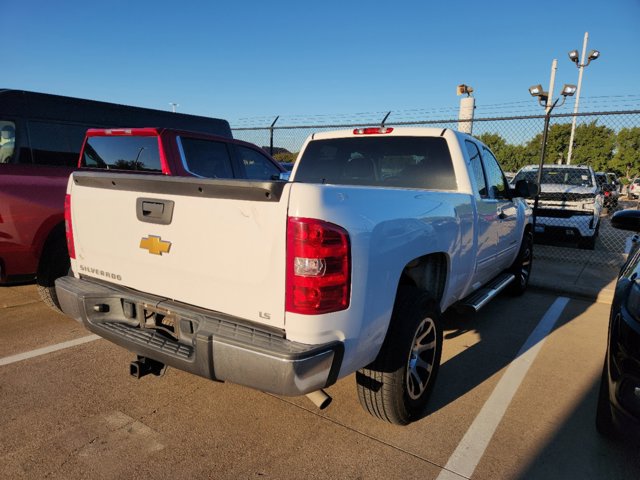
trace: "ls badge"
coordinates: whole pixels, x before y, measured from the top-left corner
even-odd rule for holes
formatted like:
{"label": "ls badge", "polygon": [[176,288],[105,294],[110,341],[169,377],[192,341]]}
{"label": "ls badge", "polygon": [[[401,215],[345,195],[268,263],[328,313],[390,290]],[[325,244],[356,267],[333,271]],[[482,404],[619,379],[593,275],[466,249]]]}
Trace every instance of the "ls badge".
{"label": "ls badge", "polygon": [[141,239],[140,244],[140,248],[148,250],[150,254],[158,255],[162,255],[164,253],[169,253],[171,246],[171,242],[163,241],[160,236],[149,235],[149,236]]}

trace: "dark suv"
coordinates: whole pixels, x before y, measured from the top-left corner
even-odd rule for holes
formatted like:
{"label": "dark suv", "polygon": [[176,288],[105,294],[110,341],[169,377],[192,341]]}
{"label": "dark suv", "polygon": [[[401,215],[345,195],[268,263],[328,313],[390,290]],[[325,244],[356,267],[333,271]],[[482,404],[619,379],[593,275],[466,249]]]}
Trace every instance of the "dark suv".
{"label": "dark suv", "polygon": [[[607,348],[599,392],[596,417],[596,427],[601,434],[614,438],[624,432],[640,438],[640,262],[640,251],[638,237],[634,236],[633,246],[626,263],[622,268],[617,282],[610,312]],[[640,232],[640,210],[621,210],[612,216],[611,223],[614,228],[636,232]]]}

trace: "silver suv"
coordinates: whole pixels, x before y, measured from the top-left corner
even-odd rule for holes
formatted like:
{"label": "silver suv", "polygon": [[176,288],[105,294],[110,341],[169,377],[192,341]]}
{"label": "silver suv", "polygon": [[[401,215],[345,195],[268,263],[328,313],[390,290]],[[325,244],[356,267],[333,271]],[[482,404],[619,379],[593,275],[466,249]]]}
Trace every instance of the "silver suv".
{"label": "silver suv", "polygon": [[[603,196],[593,170],[590,166],[578,165],[544,165],[542,171],[542,177],[538,207],[535,232],[536,237],[553,241],[566,240],[576,243],[581,248],[594,249],[600,225],[600,215],[603,205]],[[537,183],[539,165],[530,165],[522,168],[516,175],[513,182],[523,179]],[[533,205],[533,201],[529,200],[529,204]]]}

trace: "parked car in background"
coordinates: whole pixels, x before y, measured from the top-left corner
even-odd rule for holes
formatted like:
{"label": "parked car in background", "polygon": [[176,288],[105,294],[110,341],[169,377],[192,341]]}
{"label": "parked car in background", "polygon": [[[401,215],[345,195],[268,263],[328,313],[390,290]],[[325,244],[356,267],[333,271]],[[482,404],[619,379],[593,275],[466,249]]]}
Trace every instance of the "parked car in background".
{"label": "parked car in background", "polygon": [[[590,166],[580,165],[543,165],[536,221],[535,235],[538,240],[556,241],[560,240],[575,243],[581,248],[594,250],[600,226],[600,215],[603,205],[603,195],[596,179],[595,173]],[[522,168],[516,175],[512,183],[514,184],[521,180],[538,182],[538,165],[530,165]],[[534,200],[528,200],[529,204],[533,206]]]}
{"label": "parked car in background", "polygon": [[[141,173],[153,175],[190,176],[205,178],[271,180],[277,179],[286,170],[262,149],[250,143],[218,135],[165,128],[122,128],[118,129],[88,129],[80,153],[77,168],[83,170],[106,170],[117,173]],[[57,246],[59,250],[51,250],[48,257],[41,259],[52,267],[48,274],[51,282],[68,272],[70,264],[65,242]],[[41,299],[51,307],[59,311],[59,304],[55,289],[49,287],[40,279],[38,287]],[[154,214],[152,205],[149,209],[150,217]]]}
{"label": "parked car in background", "polygon": [[78,158],[88,128],[146,127],[156,125],[203,132],[232,139],[230,124],[225,120],[82,99],[18,90],[0,89],[0,285],[36,280],[38,289],[44,301],[52,306],[55,298],[54,280],[68,271],[68,256],[65,236],[64,215],[65,190],[70,173],[78,168]]}
{"label": "parked car in background", "polygon": [[617,175],[613,172],[606,172],[607,179],[607,183],[614,185],[618,191],[619,193],[621,190],[622,185],[620,180]]}
{"label": "parked car in background", "polygon": [[[597,430],[605,436],[614,437],[624,432],[630,432],[640,436],[640,284],[637,279],[640,274],[640,250],[636,238],[627,261],[622,268],[617,282],[610,312],[607,348],[602,374],[597,406],[596,421]],[[640,232],[640,210],[621,210],[612,216],[611,223],[614,228],[636,232]]]}
{"label": "parked car in background", "polygon": [[628,197],[632,199],[636,199],[640,197],[640,177],[637,177],[628,185],[627,192]]}
{"label": "parked car in background", "polygon": [[176,176],[193,176],[205,178],[275,180],[286,170],[261,148],[248,142],[200,132],[193,132],[168,128],[123,128],[119,129],[89,129],[81,151],[78,167],[84,169],[94,169],[135,173],[152,173]]}
{"label": "parked car in background", "polygon": [[290,162],[280,162],[280,164],[284,169],[288,171],[292,171],[293,167],[294,167],[294,163]]}
{"label": "parked car in background", "polygon": [[602,191],[603,197],[603,206],[609,210],[617,208],[619,195],[618,185],[614,174],[611,174],[603,172],[596,172],[596,178],[597,182]]}

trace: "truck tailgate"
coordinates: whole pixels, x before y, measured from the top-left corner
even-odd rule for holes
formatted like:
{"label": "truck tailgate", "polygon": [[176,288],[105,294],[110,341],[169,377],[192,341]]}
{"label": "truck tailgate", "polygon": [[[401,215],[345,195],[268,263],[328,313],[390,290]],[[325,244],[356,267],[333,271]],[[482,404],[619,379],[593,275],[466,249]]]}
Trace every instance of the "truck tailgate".
{"label": "truck tailgate", "polygon": [[279,328],[284,328],[285,268],[288,184],[284,182],[182,178],[132,174],[115,174],[75,172],[70,179],[72,221],[76,252],[72,267],[76,274],[92,277],[138,290]]}

